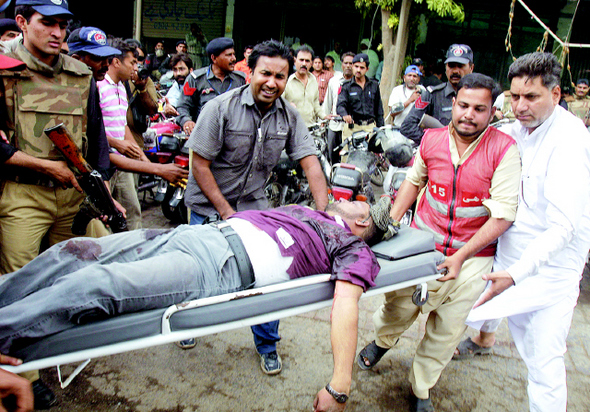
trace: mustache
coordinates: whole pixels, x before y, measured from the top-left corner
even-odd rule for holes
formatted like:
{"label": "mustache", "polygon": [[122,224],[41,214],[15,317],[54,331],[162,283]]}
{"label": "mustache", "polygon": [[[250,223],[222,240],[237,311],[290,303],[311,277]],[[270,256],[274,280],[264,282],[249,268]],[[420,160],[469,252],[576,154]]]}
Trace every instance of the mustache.
{"label": "mustache", "polygon": [[466,124],[474,126],[477,126],[476,123],[473,122],[468,120],[459,120],[458,124]]}

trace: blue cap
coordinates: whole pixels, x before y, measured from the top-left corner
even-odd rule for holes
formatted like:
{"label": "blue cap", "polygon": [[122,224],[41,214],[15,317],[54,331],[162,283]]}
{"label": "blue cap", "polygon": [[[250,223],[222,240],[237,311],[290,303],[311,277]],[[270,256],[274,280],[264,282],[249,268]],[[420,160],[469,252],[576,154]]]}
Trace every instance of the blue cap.
{"label": "blue cap", "polygon": [[419,69],[416,65],[409,65],[405,70],[404,76],[405,75],[407,75],[409,73],[414,73],[420,76],[422,76],[423,75]]}
{"label": "blue cap", "polygon": [[100,29],[93,27],[82,27],[73,31],[72,32],[67,40],[70,55],[80,51],[100,57],[106,57],[122,54],[118,49],[108,46],[106,34]]}
{"label": "blue cap", "polygon": [[0,5],[0,12],[4,11],[10,4],[11,2],[11,0],[7,0],[4,4]]}
{"label": "blue cap", "polygon": [[16,0],[16,6],[27,5],[31,6],[37,12],[45,16],[67,15],[72,16],[74,15],[69,11],[68,6],[68,0]]}

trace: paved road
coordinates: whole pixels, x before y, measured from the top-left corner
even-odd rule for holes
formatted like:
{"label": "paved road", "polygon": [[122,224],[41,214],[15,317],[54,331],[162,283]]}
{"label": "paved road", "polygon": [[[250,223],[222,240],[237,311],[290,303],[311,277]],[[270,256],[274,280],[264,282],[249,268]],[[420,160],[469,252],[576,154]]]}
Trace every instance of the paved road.
{"label": "paved road", "polygon": [[[331,376],[332,361],[329,337],[329,308],[282,320],[279,351],[283,359],[284,369],[280,375],[269,377],[262,374],[249,328],[199,338],[196,349],[183,351],[172,344],[94,360],[65,390],[59,389],[55,369],[42,372],[44,378],[54,389],[61,403],[52,410],[67,412],[114,411],[141,412],[278,411],[310,411],[315,393],[328,382]],[[528,407],[526,392],[526,367],[519,357],[508,331],[507,324],[502,323],[494,356],[480,357],[468,361],[452,362],[445,370],[439,382],[431,393],[438,412],[527,411]],[[352,394],[347,411],[410,411],[408,396],[410,388],[407,378],[413,354],[424,329],[424,317],[420,317],[413,327],[404,334],[395,348],[388,353],[373,371],[364,371],[354,368]],[[569,391],[569,412],[588,412],[588,389],[590,385],[590,332],[590,283],[586,275],[568,341],[569,351],[566,356]],[[361,300],[358,348],[372,340],[372,313],[380,305],[381,296]],[[147,204],[144,213],[144,227],[173,227],[161,215],[158,208]],[[62,369],[69,373],[74,367],[67,366]]]}

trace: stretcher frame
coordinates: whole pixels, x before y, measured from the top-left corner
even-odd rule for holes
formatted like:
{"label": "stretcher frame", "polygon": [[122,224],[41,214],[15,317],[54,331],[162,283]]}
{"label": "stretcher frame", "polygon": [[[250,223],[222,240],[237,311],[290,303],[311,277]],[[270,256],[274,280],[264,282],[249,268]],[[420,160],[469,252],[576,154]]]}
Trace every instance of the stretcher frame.
{"label": "stretcher frame", "polygon": [[[332,306],[334,283],[330,274],[321,274],[295,279],[287,282],[200,299],[173,305],[165,309],[161,317],[160,334],[88,348],[27,361],[18,366],[1,365],[5,369],[15,373],[57,367],[59,380],[62,388],[67,387],[92,359],[180,341],[264,323],[321,309]],[[226,322],[178,330],[173,325],[174,316],[183,312],[205,310],[223,305],[229,307],[244,299],[272,299],[273,294],[285,293],[302,295],[313,288],[323,288],[324,299],[288,308],[276,310]],[[380,258],[381,272],[390,271],[387,277],[399,272],[409,271],[419,266],[421,273],[399,282],[387,283],[380,282],[381,278],[377,275],[376,286],[367,290],[360,298],[365,298],[413,286],[420,290],[419,299],[425,302],[427,290],[426,283],[441,276],[436,270],[436,265],[443,260],[443,255],[432,248],[430,252],[408,253],[400,257],[390,256],[386,259]],[[62,377],[60,366],[78,362],[82,362],[64,381]],[[377,256],[384,256],[378,252]]]}

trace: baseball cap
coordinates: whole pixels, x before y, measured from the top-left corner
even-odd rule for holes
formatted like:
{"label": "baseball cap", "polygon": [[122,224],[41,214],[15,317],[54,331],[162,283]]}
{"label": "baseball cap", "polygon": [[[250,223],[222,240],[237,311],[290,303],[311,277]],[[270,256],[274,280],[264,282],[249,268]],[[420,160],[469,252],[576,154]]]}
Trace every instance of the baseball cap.
{"label": "baseball cap", "polygon": [[422,59],[420,58],[414,58],[411,64],[417,66],[424,66],[424,63]]}
{"label": "baseball cap", "polygon": [[11,2],[11,0],[6,0],[4,4],[0,5],[0,12],[4,11],[10,4]]}
{"label": "baseball cap", "polygon": [[471,48],[467,45],[463,44],[452,44],[447,51],[446,56],[445,64],[453,62],[464,64],[473,63],[473,52]]}
{"label": "baseball cap", "polygon": [[419,69],[416,65],[409,65],[405,70],[404,76],[405,75],[407,75],[409,73],[414,73],[420,76],[422,76],[423,75]]}
{"label": "baseball cap", "polygon": [[31,6],[37,12],[45,16],[67,15],[74,16],[68,9],[68,0],[16,0],[16,6],[27,5]]}
{"label": "baseball cap", "polygon": [[73,31],[68,38],[67,42],[70,54],[77,52],[85,52],[95,56],[104,57],[118,55],[122,54],[118,49],[108,46],[106,34],[100,29],[93,27],[82,27]]}

